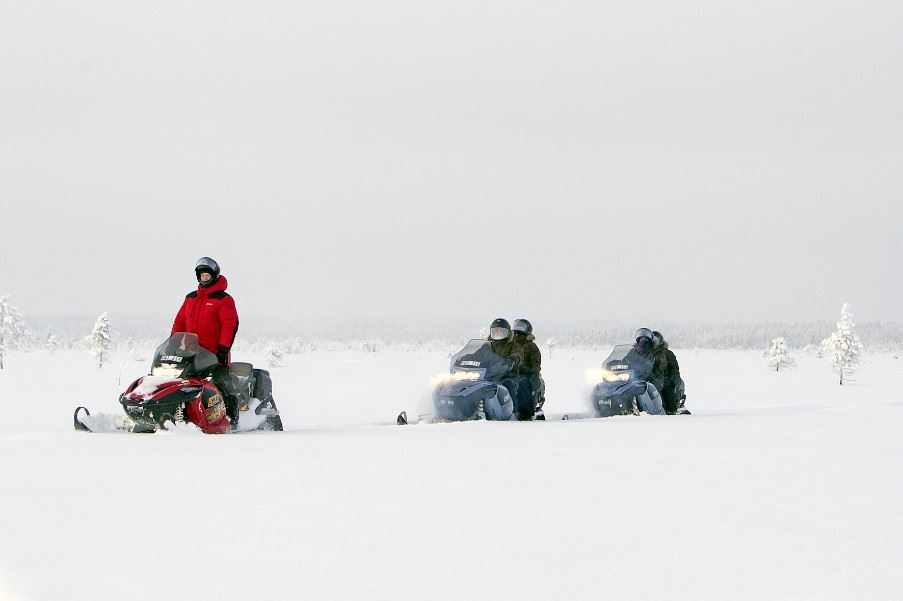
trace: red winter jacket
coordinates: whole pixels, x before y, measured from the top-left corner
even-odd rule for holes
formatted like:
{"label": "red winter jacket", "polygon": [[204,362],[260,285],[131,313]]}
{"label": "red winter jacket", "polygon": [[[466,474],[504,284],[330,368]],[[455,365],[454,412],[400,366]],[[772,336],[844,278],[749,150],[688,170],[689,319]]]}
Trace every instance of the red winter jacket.
{"label": "red winter jacket", "polygon": [[214,284],[206,288],[199,286],[197,290],[187,295],[174,321],[171,335],[177,332],[197,333],[202,347],[216,354],[220,345],[231,349],[239,324],[238,315],[233,298],[225,291],[229,282],[221,275]]}

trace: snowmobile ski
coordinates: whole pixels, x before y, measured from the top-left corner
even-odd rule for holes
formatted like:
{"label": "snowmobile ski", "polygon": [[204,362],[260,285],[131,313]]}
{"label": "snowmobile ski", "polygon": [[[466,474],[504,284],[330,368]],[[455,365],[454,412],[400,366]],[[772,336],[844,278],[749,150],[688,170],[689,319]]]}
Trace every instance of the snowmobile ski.
{"label": "snowmobile ski", "polygon": [[99,413],[91,414],[89,410],[83,406],[78,406],[73,413],[73,424],[76,431],[93,433],[112,432],[142,432],[136,428],[134,423],[124,416]]}
{"label": "snowmobile ski", "polygon": [[90,417],[90,413],[88,409],[84,406],[80,406],[75,409],[73,416],[73,421],[75,430],[78,431],[90,432],[92,431],[83,423],[79,420],[79,413],[82,409],[85,412],[86,416]]}

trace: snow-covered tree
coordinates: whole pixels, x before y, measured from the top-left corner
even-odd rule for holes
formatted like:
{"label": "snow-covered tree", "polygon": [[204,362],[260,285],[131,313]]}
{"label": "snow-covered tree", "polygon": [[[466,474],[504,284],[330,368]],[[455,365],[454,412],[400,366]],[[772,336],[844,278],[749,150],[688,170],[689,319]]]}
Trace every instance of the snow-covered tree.
{"label": "snow-covered tree", "polygon": [[109,315],[105,312],[97,318],[91,334],[88,338],[90,342],[92,355],[97,358],[98,362],[99,368],[103,368],[103,363],[110,358],[110,351],[112,340]]}
{"label": "snow-covered tree", "polygon": [[268,360],[268,366],[272,368],[275,367],[282,367],[283,352],[279,346],[274,344],[275,345],[270,346],[267,352]]}
{"label": "snow-covered tree", "polygon": [[767,360],[768,367],[773,368],[777,371],[784,369],[790,368],[795,366],[795,361],[789,354],[783,337],[772,339],[770,348],[766,350],[764,355]]}
{"label": "snow-covered tree", "polygon": [[20,313],[10,302],[10,295],[0,296],[0,369],[4,369],[4,357],[9,351],[20,349],[25,341],[25,326],[24,321]]}
{"label": "snow-covered tree", "polygon": [[552,350],[556,345],[555,339],[550,337],[547,341],[545,345],[548,351],[548,358],[551,359],[552,354]]}
{"label": "snow-covered tree", "polygon": [[839,384],[843,385],[844,377],[851,373],[855,365],[859,363],[862,344],[854,329],[851,312],[848,304],[844,303],[841,310],[841,317],[833,334],[822,342],[823,347],[830,358],[834,369],[839,375]]}
{"label": "snow-covered tree", "polygon": [[49,333],[45,343],[45,347],[49,354],[52,356],[59,347],[59,343],[56,337],[53,333]]}

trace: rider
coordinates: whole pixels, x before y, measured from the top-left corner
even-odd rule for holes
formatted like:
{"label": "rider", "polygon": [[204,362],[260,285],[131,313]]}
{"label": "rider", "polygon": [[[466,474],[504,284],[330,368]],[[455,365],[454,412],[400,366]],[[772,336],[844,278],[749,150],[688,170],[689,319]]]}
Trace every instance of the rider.
{"label": "rider", "polygon": [[670,349],[661,332],[653,331],[653,354],[658,362],[663,366],[664,383],[661,393],[665,410],[670,415],[677,414],[681,400],[686,397],[683,393],[683,383],[675,354]]}
{"label": "rider", "polygon": [[230,353],[239,325],[238,315],[233,298],[226,291],[228,283],[226,277],[221,275],[218,263],[210,257],[202,257],[196,262],[195,269],[198,288],[187,295],[174,321],[171,334],[179,332],[187,332],[197,334],[201,346],[216,355],[219,363],[214,369],[212,375],[213,381],[223,394],[228,417],[233,429],[237,428],[240,410],[239,393],[236,383],[229,372]]}
{"label": "rider", "polygon": [[525,402],[525,409],[531,418],[535,413],[538,419],[543,419],[541,408],[545,400],[541,377],[541,355],[539,347],[534,343],[535,338],[532,332],[532,325],[527,319],[516,319],[513,326],[515,344],[521,348],[524,361],[519,369],[521,392],[521,397]]}
{"label": "rider", "polygon": [[517,396],[519,375],[518,371],[524,360],[522,349],[514,343],[511,327],[508,321],[502,318],[497,318],[490,325],[488,338],[492,352],[502,357],[513,359],[512,369],[503,376],[500,383],[507,388],[512,398],[516,400]]}
{"label": "rider", "polygon": [[638,354],[652,363],[652,369],[646,380],[648,382],[646,393],[638,400],[641,410],[651,414],[665,414],[660,391],[664,385],[664,367],[661,361],[657,360],[653,353],[653,331],[647,328],[641,328],[635,332],[635,344],[633,348]]}
{"label": "rider", "polygon": [[634,349],[638,354],[653,362],[653,367],[648,379],[660,392],[664,385],[665,377],[664,363],[656,358],[653,352],[653,330],[646,328],[641,328],[636,331]]}

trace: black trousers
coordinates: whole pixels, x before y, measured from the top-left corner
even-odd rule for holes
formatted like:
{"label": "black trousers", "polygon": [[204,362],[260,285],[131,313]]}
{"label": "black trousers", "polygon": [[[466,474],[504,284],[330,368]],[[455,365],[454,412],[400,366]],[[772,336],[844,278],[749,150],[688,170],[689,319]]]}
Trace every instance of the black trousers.
{"label": "black trousers", "polygon": [[518,377],[506,376],[500,380],[500,384],[502,384],[508,391],[516,407],[517,400],[518,388]]}
{"label": "black trousers", "polygon": [[240,405],[238,385],[236,380],[227,366],[219,365],[213,369],[212,378],[213,381],[223,394],[226,407],[227,415],[232,423],[237,423],[239,415],[239,409]]}
{"label": "black trousers", "polygon": [[517,379],[516,390],[511,392],[514,400],[516,418],[520,420],[531,420],[535,412],[535,404],[533,398],[533,390],[529,377],[520,375]]}
{"label": "black trousers", "polygon": [[667,414],[674,414],[677,412],[679,401],[675,387],[674,382],[667,379],[661,391],[662,403]]}

